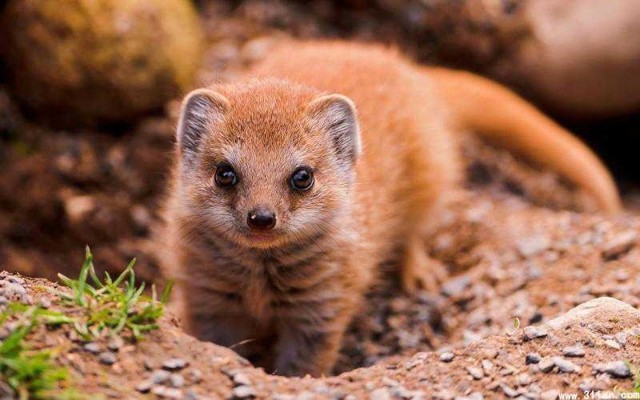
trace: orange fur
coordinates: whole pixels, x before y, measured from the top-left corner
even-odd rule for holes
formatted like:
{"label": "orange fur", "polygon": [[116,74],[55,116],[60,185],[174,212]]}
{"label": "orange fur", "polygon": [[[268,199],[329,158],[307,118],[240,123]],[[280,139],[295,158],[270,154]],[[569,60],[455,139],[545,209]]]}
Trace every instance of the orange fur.
{"label": "orange fur", "polygon": [[[437,222],[438,212],[461,179],[461,163],[446,108],[453,106],[452,119],[503,134],[506,144],[520,149],[573,178],[578,177],[552,156],[534,156],[528,134],[574,153],[575,167],[593,171],[600,183],[609,178],[594,156],[565,134],[524,103],[494,84],[460,75],[465,87],[453,88],[457,75],[434,70],[432,75],[384,47],[341,43],[290,43],[274,51],[250,73],[256,79],[199,90],[185,100],[178,132],[177,160],[165,213],[166,225],[163,235],[169,250],[163,264],[166,275],[177,278],[181,312],[190,333],[227,346],[247,340],[266,340],[273,352],[269,366],[278,373],[289,375],[326,374],[334,364],[343,334],[383,262],[403,256],[402,283],[408,291],[420,285],[433,287],[434,265],[423,252],[424,234]],[[279,219],[272,233],[256,237],[243,225],[246,212],[256,205],[268,207]],[[488,126],[465,105],[453,105],[459,94],[474,102],[483,95],[505,107],[520,108],[499,119],[499,109],[494,109]],[[313,167],[316,183],[308,192],[295,193],[287,185],[288,176],[301,164]],[[234,165],[240,178],[236,187],[224,189],[212,181],[222,162]],[[361,154],[350,100],[329,93],[345,94],[355,103],[361,135]],[[518,112],[533,126],[555,128],[547,132],[531,129],[513,121]],[[611,209],[616,196],[610,193],[602,208]],[[332,141],[340,132],[351,134]],[[510,126],[516,130],[506,137]]]}

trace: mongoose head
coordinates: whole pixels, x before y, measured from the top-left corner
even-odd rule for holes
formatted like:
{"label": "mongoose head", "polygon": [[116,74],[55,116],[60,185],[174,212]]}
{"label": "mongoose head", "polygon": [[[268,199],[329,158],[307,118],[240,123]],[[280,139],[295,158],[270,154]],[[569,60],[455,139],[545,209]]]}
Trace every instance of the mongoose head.
{"label": "mongoose head", "polygon": [[276,80],[256,80],[242,83],[195,90],[184,99],[177,131],[178,181],[182,204],[198,223],[214,234],[244,246],[266,249],[306,240],[330,232],[347,209],[355,177],[355,164],[361,151],[359,126],[354,105],[348,98],[337,94],[325,94],[289,82]]}

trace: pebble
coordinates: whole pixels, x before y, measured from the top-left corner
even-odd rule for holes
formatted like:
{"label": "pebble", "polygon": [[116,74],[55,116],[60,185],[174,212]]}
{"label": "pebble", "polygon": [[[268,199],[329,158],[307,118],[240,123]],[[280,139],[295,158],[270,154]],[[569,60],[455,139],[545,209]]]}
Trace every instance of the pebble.
{"label": "pebble", "polygon": [[156,384],[164,384],[169,378],[171,374],[170,372],[163,370],[156,370],[158,371],[154,371],[150,378],[153,383]]}
{"label": "pebble", "polygon": [[548,236],[540,234],[541,235],[532,236],[518,241],[516,245],[518,251],[522,257],[527,258],[534,256],[550,248],[551,244],[551,240]]}
{"label": "pebble", "polygon": [[616,350],[620,350],[621,349],[621,345],[616,341],[612,339],[609,339],[604,341],[605,346],[612,348]]}
{"label": "pebble", "polygon": [[47,298],[42,298],[40,301],[40,306],[45,309],[46,309],[50,308],[52,304],[51,302],[52,301]]}
{"label": "pebble", "polygon": [[109,351],[105,351],[105,352],[100,353],[98,357],[100,362],[106,365],[112,365],[116,363],[117,362],[117,358],[115,354],[114,353]]}
{"label": "pebble", "polygon": [[553,390],[548,390],[540,394],[540,400],[556,400],[559,396],[560,392],[558,390],[552,389]]}
{"label": "pebble", "polygon": [[493,371],[494,367],[494,365],[491,361],[484,359],[481,362],[482,368],[485,374],[489,374]]}
{"label": "pebble", "polygon": [[593,365],[593,369],[597,372],[602,373],[606,373],[611,376],[617,378],[628,378],[632,376],[632,372],[626,363],[622,361],[613,361],[615,362],[603,363]]}
{"label": "pebble", "polygon": [[9,303],[9,300],[4,296],[0,296],[0,306],[3,305],[5,305]]}
{"label": "pebble", "polygon": [[113,336],[109,341],[107,344],[107,348],[110,350],[114,351],[114,352],[119,350],[123,345],[124,347],[124,340],[119,336]]}
{"label": "pebble", "polygon": [[238,386],[233,389],[232,393],[234,397],[239,399],[252,398],[256,396],[256,392],[252,386],[244,385],[240,385],[242,386]]}
{"label": "pebble", "polygon": [[479,368],[471,366],[467,367],[466,368],[467,372],[476,380],[479,380],[483,378],[484,376],[484,372]]}
{"label": "pebble", "polygon": [[188,362],[183,359],[179,358],[174,358],[167,360],[162,363],[162,368],[171,371],[184,369],[188,364]]}
{"label": "pebble", "polygon": [[555,364],[554,360],[546,357],[542,359],[541,359],[538,364],[540,370],[545,373],[549,372],[554,368]]}
{"label": "pebble", "polygon": [[234,373],[232,378],[234,383],[239,386],[243,385],[250,386],[252,383],[248,376],[246,374],[237,372],[239,373]]}
{"label": "pebble", "polygon": [[383,388],[380,388],[375,390],[370,393],[370,400],[391,400],[391,397],[387,389]]}
{"label": "pebble", "polygon": [[628,336],[629,335],[625,332],[620,332],[615,335],[615,339],[621,346],[625,346],[627,342]]}
{"label": "pebble", "polygon": [[182,393],[179,389],[162,386],[156,386],[152,388],[151,392],[157,396],[162,398],[173,399],[180,399],[183,397]]}
{"label": "pebble", "polygon": [[102,351],[101,347],[98,343],[92,342],[88,342],[90,343],[87,343],[83,346],[84,350],[93,354],[97,354],[101,352]]}
{"label": "pebble", "polygon": [[185,394],[184,399],[187,400],[199,400],[200,398],[198,394],[192,389],[188,389]]}
{"label": "pebble", "polygon": [[454,358],[455,357],[454,353],[450,352],[444,352],[439,355],[440,361],[447,363],[451,362]]}
{"label": "pebble", "polygon": [[525,362],[527,365],[530,364],[536,364],[540,362],[541,358],[540,354],[536,353],[528,353],[525,358]]}
{"label": "pebble", "polygon": [[563,349],[563,355],[567,357],[583,357],[585,356],[585,352],[582,346],[568,346]]}
{"label": "pebble", "polygon": [[198,369],[193,369],[189,371],[189,375],[188,376],[190,380],[194,383],[200,383],[202,380],[203,375],[201,371]]}
{"label": "pebble", "polygon": [[449,280],[443,284],[441,290],[442,294],[448,297],[453,297],[461,294],[466,289],[470,286],[471,282],[471,278],[467,275],[463,275]]}
{"label": "pebble", "polygon": [[146,393],[150,392],[154,385],[154,382],[149,379],[148,379],[141,382],[135,387],[136,391],[140,392],[141,393]]}
{"label": "pebble", "polygon": [[575,373],[580,372],[580,367],[575,364],[572,362],[562,357],[553,357],[553,361],[556,366],[557,366],[559,371],[561,372],[568,373]]}
{"label": "pebble", "polygon": [[531,340],[533,339],[547,337],[548,333],[546,329],[542,327],[530,326],[528,326],[524,328],[524,334],[526,338],[526,339]]}
{"label": "pebble", "polygon": [[184,386],[185,380],[183,376],[179,374],[175,373],[174,373],[170,375],[169,380],[169,384],[171,387],[178,388]]}
{"label": "pebble", "polygon": [[514,398],[518,396],[519,394],[520,393],[516,390],[507,385],[503,384],[500,387],[507,397]]}
{"label": "pebble", "polygon": [[529,385],[532,381],[531,377],[529,374],[525,373],[522,373],[518,375],[518,384],[521,386],[525,386]]}
{"label": "pebble", "polygon": [[612,260],[618,258],[626,253],[632,249],[635,243],[638,238],[637,232],[633,231],[627,231],[619,234],[605,244],[602,253],[603,258],[606,260]]}

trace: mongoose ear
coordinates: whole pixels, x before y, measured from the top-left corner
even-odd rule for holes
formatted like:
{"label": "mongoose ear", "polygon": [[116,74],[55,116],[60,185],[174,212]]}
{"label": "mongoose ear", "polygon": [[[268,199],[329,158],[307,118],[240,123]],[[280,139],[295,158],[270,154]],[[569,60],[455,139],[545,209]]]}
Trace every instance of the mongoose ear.
{"label": "mongoose ear", "polygon": [[195,90],[188,94],[183,101],[177,131],[177,142],[181,155],[186,159],[191,159],[196,155],[203,138],[215,123],[221,120],[229,106],[229,101],[222,95],[210,89],[203,88]]}
{"label": "mongoose ear", "polygon": [[343,158],[353,163],[360,155],[362,151],[360,129],[355,106],[353,102],[345,96],[337,94],[332,94],[319,97],[311,102],[308,107],[308,113],[311,117],[315,125],[329,134],[339,157]]}

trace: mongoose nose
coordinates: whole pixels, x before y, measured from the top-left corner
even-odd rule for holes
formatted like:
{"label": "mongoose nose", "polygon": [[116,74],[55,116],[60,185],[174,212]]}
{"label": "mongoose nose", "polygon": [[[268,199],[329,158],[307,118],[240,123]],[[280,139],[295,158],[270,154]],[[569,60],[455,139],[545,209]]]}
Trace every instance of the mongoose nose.
{"label": "mongoose nose", "polygon": [[256,209],[248,212],[247,222],[248,226],[253,229],[260,230],[269,230],[274,228],[276,224],[276,217],[274,213],[270,211],[262,209]]}

